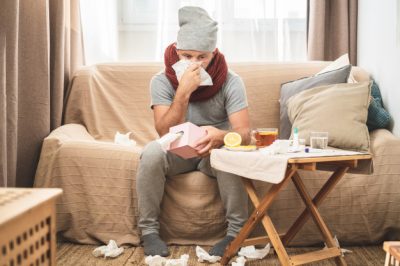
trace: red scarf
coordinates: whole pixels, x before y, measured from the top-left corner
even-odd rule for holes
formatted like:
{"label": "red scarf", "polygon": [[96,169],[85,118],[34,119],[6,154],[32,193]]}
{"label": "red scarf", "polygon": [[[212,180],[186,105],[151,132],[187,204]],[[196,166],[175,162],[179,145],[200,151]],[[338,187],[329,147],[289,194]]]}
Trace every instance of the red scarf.
{"label": "red scarf", "polygon": [[[191,102],[202,101],[206,100],[214,96],[219,91],[226,80],[228,68],[223,53],[222,55],[217,48],[214,53],[214,57],[208,66],[206,70],[211,77],[213,82],[213,86],[201,86],[191,94],[189,101]],[[179,58],[176,49],[175,42],[166,48],[164,56],[165,70],[166,75],[175,90],[177,89],[179,83],[172,65],[179,61]]]}

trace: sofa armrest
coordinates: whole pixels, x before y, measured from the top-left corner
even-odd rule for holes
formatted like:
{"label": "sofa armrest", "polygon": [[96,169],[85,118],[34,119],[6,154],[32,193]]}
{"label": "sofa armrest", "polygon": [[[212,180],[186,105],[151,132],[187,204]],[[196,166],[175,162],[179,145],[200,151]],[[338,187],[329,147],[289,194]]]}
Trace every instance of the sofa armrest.
{"label": "sofa armrest", "polygon": [[391,175],[392,177],[400,175],[400,138],[396,137],[389,131],[385,129],[378,129],[373,131],[372,131],[370,135],[371,145],[370,149],[373,157],[373,162],[374,176],[380,180],[391,180]]}
{"label": "sofa armrest", "polygon": [[376,130],[375,130],[370,133],[371,151],[374,157],[378,155],[386,154],[387,155],[391,154],[392,155],[398,155],[400,159],[400,138],[399,138],[394,135],[389,131],[386,129],[378,129]]}
{"label": "sofa armrest", "polygon": [[67,124],[59,127],[51,132],[48,137],[45,138],[45,141],[53,139],[57,139],[58,141],[63,142],[72,140],[93,141],[95,140],[88,132],[84,126],[79,124]]}
{"label": "sofa armrest", "polygon": [[89,134],[84,126],[77,124],[68,124],[60,127],[51,132],[49,136],[44,139],[35,178],[35,187],[52,187],[49,182],[55,176],[60,175],[60,167],[64,167],[66,161],[72,169],[84,168],[90,165],[99,169],[106,169],[111,162],[115,163],[121,161],[121,163],[128,161],[127,164],[132,164],[136,165],[139,161],[142,150],[141,147],[124,146],[111,142],[97,141]]}
{"label": "sofa armrest", "polygon": [[81,243],[94,244],[99,240],[106,243],[110,239],[116,240],[119,244],[128,243],[138,244],[140,239],[136,230],[137,226],[136,188],[136,174],[141,152],[140,147],[125,146],[109,142],[95,140],[82,125],[71,124],[56,128],[44,141],[36,173],[34,187],[55,187],[62,188],[64,193],[57,201],[56,209],[57,213],[57,230],[62,232],[65,237],[73,239]]}

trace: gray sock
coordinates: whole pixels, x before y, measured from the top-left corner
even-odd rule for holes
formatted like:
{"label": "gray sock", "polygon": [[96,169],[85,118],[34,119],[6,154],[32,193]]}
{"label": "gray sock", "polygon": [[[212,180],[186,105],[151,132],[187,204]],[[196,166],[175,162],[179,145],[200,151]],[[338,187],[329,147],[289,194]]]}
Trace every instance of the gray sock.
{"label": "gray sock", "polygon": [[142,236],[144,251],[145,255],[153,255],[151,256],[159,255],[163,257],[169,256],[169,253],[168,248],[165,242],[161,240],[161,239],[157,233],[153,233],[146,235]]}
{"label": "gray sock", "polygon": [[223,255],[227,246],[235,239],[235,237],[227,235],[224,239],[219,242],[214,246],[210,249],[209,254],[212,255],[223,257]]}

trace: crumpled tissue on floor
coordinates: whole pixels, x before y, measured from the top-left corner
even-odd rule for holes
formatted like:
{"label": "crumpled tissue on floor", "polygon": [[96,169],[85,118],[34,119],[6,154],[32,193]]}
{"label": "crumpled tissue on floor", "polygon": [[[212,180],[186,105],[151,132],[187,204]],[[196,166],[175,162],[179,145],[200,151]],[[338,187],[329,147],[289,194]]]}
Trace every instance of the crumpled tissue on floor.
{"label": "crumpled tissue on floor", "polygon": [[214,263],[220,260],[222,258],[219,256],[212,255],[214,256],[209,255],[209,253],[199,246],[196,246],[196,253],[199,262],[203,262],[207,261],[211,263]]}
{"label": "crumpled tissue on floor", "polygon": [[110,240],[108,244],[109,245],[104,245],[96,248],[96,249],[93,250],[92,254],[96,257],[104,256],[104,258],[110,257],[113,258],[118,256],[123,253],[124,249],[125,248],[121,247],[119,248],[114,240]]}
{"label": "crumpled tissue on floor", "polygon": [[263,259],[270,251],[270,244],[268,243],[265,247],[261,249],[257,249],[253,246],[250,246],[242,247],[238,253],[239,256],[243,256],[249,259]]}
{"label": "crumpled tissue on floor", "polygon": [[146,257],[145,259],[145,263],[150,266],[187,266],[188,258],[189,260],[189,256],[188,254],[184,254],[178,259],[167,259],[158,255],[152,256],[151,255]]}

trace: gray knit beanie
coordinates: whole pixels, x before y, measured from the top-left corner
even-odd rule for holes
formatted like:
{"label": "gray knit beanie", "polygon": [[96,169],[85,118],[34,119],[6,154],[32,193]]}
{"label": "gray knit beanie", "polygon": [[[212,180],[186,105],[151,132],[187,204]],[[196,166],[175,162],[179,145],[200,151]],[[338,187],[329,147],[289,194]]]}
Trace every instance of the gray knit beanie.
{"label": "gray knit beanie", "polygon": [[179,30],[177,38],[177,49],[187,50],[206,51],[212,52],[216,48],[217,36],[217,22],[212,19],[205,10],[199,7],[189,6],[185,6],[180,9],[178,14],[180,30]]}

